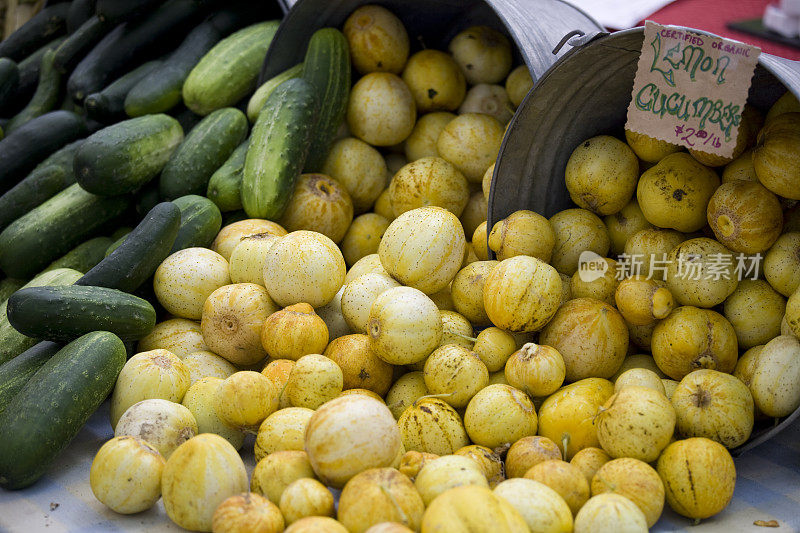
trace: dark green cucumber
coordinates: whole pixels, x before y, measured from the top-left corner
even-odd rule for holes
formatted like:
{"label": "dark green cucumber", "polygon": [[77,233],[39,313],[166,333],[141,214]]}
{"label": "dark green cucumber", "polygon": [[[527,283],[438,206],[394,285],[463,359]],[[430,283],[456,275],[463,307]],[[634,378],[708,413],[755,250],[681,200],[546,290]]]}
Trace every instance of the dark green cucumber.
{"label": "dark green cucumber", "polygon": [[220,210],[224,212],[242,209],[241,194],[242,173],[250,140],[246,140],[236,148],[228,159],[210,178],[206,196],[215,203]]}
{"label": "dark green cucumber", "polygon": [[149,302],[122,291],[103,287],[70,285],[55,287],[35,287],[20,289],[7,300],[7,312],[9,324],[25,336],[58,342],[69,342],[91,331],[110,331],[123,340],[138,340],[151,332],[156,322],[155,310]]}
{"label": "dark green cucumber", "polygon": [[22,180],[0,197],[0,231],[6,227],[15,220],[75,182],[74,168],[74,155],[82,141],[80,140],[69,144],[57,151],[41,163]]}
{"label": "dark green cucumber", "polygon": [[54,67],[53,62],[55,55],[55,51],[49,50],[43,55],[37,88],[33,96],[25,108],[12,118],[5,129],[5,133],[9,134],[31,120],[55,109],[59,102],[61,94],[61,75]]}
{"label": "dark green cucumber", "polygon": [[5,302],[12,293],[22,288],[25,284],[26,280],[17,278],[4,278],[0,283],[0,303]]}
{"label": "dark green cucumber", "polygon": [[0,58],[0,101],[5,101],[11,95],[15,93],[19,80],[19,69],[17,63],[10,59],[6,58]]}
{"label": "dark green cucumber", "polygon": [[299,63],[262,84],[255,92],[249,100],[247,108],[247,116],[251,123],[255,123],[262,108],[268,98],[277,87],[284,82],[290,79],[301,77],[303,72],[303,63]]}
{"label": "dark green cucumber", "polygon": [[44,341],[38,343],[13,359],[0,365],[0,413],[2,413],[13,397],[18,393],[41,366],[63,347],[55,342]]}
{"label": "dark green cucumber", "polygon": [[187,108],[182,104],[170,110],[169,114],[179,122],[185,132],[191,131],[203,118],[203,116],[197,114]]}
{"label": "dark green cucumber", "polygon": [[111,391],[126,360],[126,353],[124,343],[111,332],[95,331],[75,340],[60,350],[43,365],[14,397],[0,416],[0,485],[8,489],[20,489],[35,483],[48,469],[60,452],[69,444]]}
{"label": "dark green cucumber", "polygon": [[222,37],[220,31],[210,22],[205,22],[197,27],[186,37],[182,43],[159,67],[144,78],[131,89],[124,102],[125,111],[128,116],[134,117],[168,111],[181,102],[183,85],[191,70],[200,60]]}
{"label": "dark green cucumber", "polygon": [[85,190],[95,194],[109,196],[129,193],[138,189],[157,176],[183,139],[183,131],[177,120],[164,114],[156,114],[130,119],[105,128],[87,138],[75,154],[75,173],[77,181]]}
{"label": "dark green cucumber", "polygon": [[76,68],[68,81],[68,90],[76,101],[82,101],[85,96],[99,91],[112,80],[141,63],[163,55],[163,50],[169,50],[183,39],[191,28],[191,24],[201,11],[199,3],[195,0],[168,0],[139,21],[124,23],[122,33],[108,46],[105,39],[94,48],[103,47],[99,53],[90,53]]}
{"label": "dark green cucumber", "polygon": [[111,243],[107,248],[104,253],[104,258],[108,257],[112,253],[118,248],[120,247],[125,240],[132,229],[123,235],[118,238]]}
{"label": "dark green cucumber", "polygon": [[188,108],[201,115],[206,115],[217,109],[232,106],[256,88],[258,78],[268,47],[278,27],[278,20],[253,25],[238,31],[221,41],[209,51],[191,71],[183,86],[183,100]]}
{"label": "dark green cucumber", "polygon": [[64,62],[62,68],[68,68],[76,59],[80,58],[78,64],[73,68],[67,82],[67,91],[74,101],[81,104],[86,96],[103,87],[107,79],[107,73],[101,61],[112,49],[120,46],[127,28],[125,24],[121,24],[108,31],[84,56],[82,45],[87,41],[91,41],[96,32],[101,32],[101,27],[107,30],[103,22],[96,21],[93,27],[85,28],[88,35],[77,41],[70,44],[76,48],[62,51],[64,58],[58,60]]}
{"label": "dark green cucumber", "polygon": [[265,104],[253,129],[243,171],[241,196],[244,209],[251,218],[279,219],[286,207],[305,163],[315,123],[317,109],[316,90],[301,77],[283,83],[272,93]]}
{"label": "dark green cucumber", "polygon": [[321,170],[329,151],[330,145],[345,117],[351,81],[350,57],[347,39],[337,28],[323,28],[315,32],[310,39],[304,62],[302,77],[317,90],[317,101],[321,103],[309,150],[309,154],[304,167],[304,172],[317,172]]}
{"label": "dark green cucumber", "polygon": [[59,37],[44,46],[23,60],[18,63],[19,80],[13,93],[9,94],[7,98],[0,102],[0,111],[7,116],[15,114],[23,109],[30,100],[38,82],[42,58],[47,51],[57,49],[67,37]]}
{"label": "dark green cucumber", "polygon": [[76,114],[71,112],[58,110],[48,113],[33,119],[18,128],[0,142],[0,193],[4,193],[15,185],[49,155],[86,134],[86,125],[84,119]]}
{"label": "dark green cucumber", "polygon": [[30,277],[70,250],[93,234],[110,220],[122,214],[130,204],[130,198],[122,196],[110,197],[97,196],[85,191],[78,184],[74,184],[27,213],[12,223],[0,233],[0,266],[10,277]]}
{"label": "dark green cucumber", "polygon": [[110,288],[128,292],[134,291],[152,275],[163,260],[169,255],[180,229],[181,213],[177,205],[170,202],[162,202],[154,207],[132,232],[125,237],[121,245],[82,277],[75,284]]}
{"label": "dark green cucumber", "polygon": [[[7,316],[7,300],[0,305],[0,365],[14,358],[36,344],[37,340],[26,336],[19,332],[10,325]],[[62,285],[71,285],[80,278],[81,273],[67,268],[62,268],[39,274],[21,288]]]}
{"label": "dark green cucumber", "polygon": [[139,14],[153,9],[163,2],[163,0],[96,0],[95,13],[101,18],[116,23],[122,22]]}
{"label": "dark green cucumber", "polygon": [[191,194],[202,194],[206,191],[210,177],[230,156],[239,144],[246,138],[248,131],[248,120],[242,112],[234,108],[223,108],[215,111],[208,115],[189,132],[181,145],[175,150],[170,159],[164,167],[160,177],[160,193],[162,198],[172,199]]}
{"label": "dark green cucumber", "polygon": [[16,61],[20,61],[40,47],[58,36],[66,33],[66,18],[69,6],[63,3],[51,6],[42,10],[0,43],[0,57],[7,57]]}
{"label": "dark green cucumber", "polygon": [[186,195],[172,201],[180,210],[180,228],[170,253],[192,247],[209,247],[221,228],[222,222],[222,216],[218,207],[210,199],[197,195]]}
{"label": "dark green cucumber", "polygon": [[230,211],[223,214],[223,226],[229,225],[233,223],[248,219],[249,218],[246,212],[243,209],[241,210]]}
{"label": "dark green cucumber", "polygon": [[125,236],[130,233],[133,229],[133,227],[127,226],[120,226],[115,229],[110,236],[113,242]]}
{"label": "dark green cucumber", "polygon": [[112,241],[109,237],[95,237],[80,244],[60,258],[54,261],[41,272],[45,272],[59,268],[69,268],[84,274],[104,259],[107,248],[111,245]]}
{"label": "dark green cucumber", "polygon": [[124,106],[125,99],[132,88],[161,65],[161,61],[156,60],[143,64],[119,78],[101,91],[87,96],[84,103],[88,116],[96,120],[109,123],[126,118]]}
{"label": "dark green cucumber", "polygon": [[95,0],[72,0],[70,3],[66,19],[66,28],[68,33],[72,34],[77,31],[87,20],[94,16],[95,12]]}
{"label": "dark green cucumber", "polygon": [[135,196],[135,210],[136,214],[139,219],[143,218],[146,214],[161,201],[159,194],[157,181],[153,180],[137,192]]}
{"label": "dark green cucumber", "polygon": [[92,16],[84,22],[75,32],[70,34],[64,42],[56,49],[54,61],[54,65],[57,70],[62,73],[71,72],[83,58],[89,50],[102,40],[111,30],[113,26],[101,20],[96,16]]}

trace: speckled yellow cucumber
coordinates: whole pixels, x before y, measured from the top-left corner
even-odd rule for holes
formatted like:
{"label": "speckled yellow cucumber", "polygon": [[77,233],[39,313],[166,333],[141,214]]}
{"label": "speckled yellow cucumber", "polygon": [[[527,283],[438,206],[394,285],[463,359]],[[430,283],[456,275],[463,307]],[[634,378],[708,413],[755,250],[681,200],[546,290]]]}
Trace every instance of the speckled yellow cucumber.
{"label": "speckled yellow cucumber", "polygon": [[[7,316],[7,301],[0,304],[0,365],[16,357],[23,352],[36,344],[36,340],[28,337],[19,332],[10,325]],[[24,287],[54,286],[71,285],[81,277],[81,273],[75,270],[64,268],[50,271],[39,275],[23,286]]]}
{"label": "speckled yellow cucumber", "polygon": [[242,209],[241,192],[242,175],[249,144],[249,139],[238,146],[224,164],[216,170],[209,180],[206,196],[215,203],[222,212],[234,211]]}
{"label": "speckled yellow cucumber", "polygon": [[161,198],[172,199],[187,195],[196,195],[205,193],[212,174],[228,159],[239,144],[246,138],[248,131],[248,122],[246,116],[236,108],[223,108],[212,112],[193,128],[180,146],[176,149],[162,171],[159,184]]}
{"label": "speckled yellow cucumber", "polygon": [[108,222],[123,213],[130,203],[130,198],[124,196],[106,197],[98,196],[85,191],[78,184],[74,184],[27,213],[12,223],[0,233],[0,266],[9,276],[21,278],[30,277],[70,250]]}
{"label": "speckled yellow cucumber", "polygon": [[68,445],[91,415],[108,396],[126,360],[124,343],[112,333],[98,331],[87,334],[67,345],[46,362],[15,396],[0,417],[0,486],[10,489],[19,489],[33,484],[45,473],[59,453]]}
{"label": "speckled yellow cucumber", "polygon": [[301,77],[284,82],[268,98],[253,129],[243,171],[241,198],[244,209],[250,217],[277,220],[283,213],[293,192],[295,184],[304,166],[311,140],[312,131],[315,126],[317,107],[316,90]]}
{"label": "speckled yellow cucumber", "polygon": [[279,25],[278,21],[268,21],[247,27],[222,40],[205,55],[190,73],[183,86],[183,99],[187,107],[196,113],[206,115],[217,109],[233,105],[256,88],[258,76],[269,46]]}
{"label": "speckled yellow cucumber", "polygon": [[145,300],[118,290],[101,287],[71,285],[67,286],[24,288],[13,294],[7,302],[7,315],[10,324],[20,332],[30,337],[60,342],[68,342],[92,331],[110,331],[125,341],[141,339],[152,330],[157,319],[153,306]]}
{"label": "speckled yellow cucumber", "polygon": [[183,140],[183,131],[177,120],[165,114],[155,114],[123,121],[98,131],[84,141],[75,156],[75,169],[76,179],[83,189],[94,194],[112,196],[133,192],[154,178],[163,169],[173,152]]}
{"label": "speckled yellow cucumber", "polygon": [[338,129],[344,120],[347,109],[351,80],[350,56],[348,42],[342,32],[334,28],[324,28],[315,32],[311,37],[304,60],[302,77],[314,87],[317,93],[317,101],[321,104],[318,112],[317,123],[313,131],[308,155],[304,168],[305,172],[316,172],[321,170],[329,151],[330,145]]}

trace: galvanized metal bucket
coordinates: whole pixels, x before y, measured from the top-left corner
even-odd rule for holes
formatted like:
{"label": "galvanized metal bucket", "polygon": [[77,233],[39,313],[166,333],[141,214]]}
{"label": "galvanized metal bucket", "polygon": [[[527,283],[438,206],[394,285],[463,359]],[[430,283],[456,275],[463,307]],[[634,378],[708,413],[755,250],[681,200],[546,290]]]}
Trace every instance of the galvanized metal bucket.
{"label": "galvanized metal bucket", "polygon": [[602,26],[582,11],[561,0],[380,0],[278,0],[286,7],[291,8],[278,31],[267,55],[261,75],[262,82],[302,61],[307,44],[313,32],[325,26],[341,27],[350,13],[361,5],[377,3],[391,10],[405,23],[414,48],[426,47],[444,49],[455,34],[468,26],[478,24],[491,26],[510,36],[516,44],[522,61],[526,64],[535,80],[542,76],[558,58],[552,51],[565,36],[592,34],[604,30]]}
{"label": "galvanized metal bucket", "polygon": [[[602,134],[622,135],[643,39],[643,27],[609,34],[602,33],[584,38],[587,42],[575,47],[558,60],[529,93],[513,118],[498,157],[489,198],[488,228],[518,209],[529,209],[548,217],[561,210],[574,207],[565,185],[564,176],[567,161],[574,148],[588,138]],[[765,112],[787,88],[800,98],[800,63],[761,53],[748,101]],[[748,442],[732,452],[738,455],[766,441],[800,417],[799,409],[778,424],[755,431]]]}

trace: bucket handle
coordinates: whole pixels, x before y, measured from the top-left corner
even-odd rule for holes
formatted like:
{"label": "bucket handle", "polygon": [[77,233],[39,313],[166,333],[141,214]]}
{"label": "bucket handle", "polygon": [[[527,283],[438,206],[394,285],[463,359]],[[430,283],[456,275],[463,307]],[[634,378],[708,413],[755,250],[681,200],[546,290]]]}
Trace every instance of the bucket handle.
{"label": "bucket handle", "polygon": [[581,30],[576,29],[571,31],[564,36],[555,47],[551,53],[556,56],[567,43],[573,48],[580,47],[601,36],[608,35],[608,32],[595,31],[587,34]]}

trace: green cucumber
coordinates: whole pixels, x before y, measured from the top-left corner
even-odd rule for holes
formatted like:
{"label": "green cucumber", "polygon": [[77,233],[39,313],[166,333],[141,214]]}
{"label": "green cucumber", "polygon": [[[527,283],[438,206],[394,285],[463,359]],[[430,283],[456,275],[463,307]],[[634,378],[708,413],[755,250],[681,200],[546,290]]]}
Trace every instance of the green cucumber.
{"label": "green cucumber", "polygon": [[109,237],[95,237],[80,244],[60,258],[54,261],[41,272],[45,272],[59,268],[70,268],[82,273],[87,272],[105,258],[105,252],[112,242]]}
{"label": "green cucumber", "polygon": [[186,195],[172,201],[180,210],[180,228],[170,253],[193,247],[209,247],[221,228],[222,222],[222,216],[218,207],[210,199],[197,195]]}
{"label": "green cucumber", "polygon": [[223,227],[239,221],[245,220],[249,218],[246,212],[242,209],[238,210],[225,212],[223,216]]}
{"label": "green cucumber", "polygon": [[0,197],[0,231],[12,222],[67,187],[75,183],[74,168],[74,155],[82,141],[78,140],[58,150],[42,162],[21,181]]}
{"label": "green cucumber", "polygon": [[21,60],[52,39],[66,33],[66,17],[69,8],[68,4],[62,3],[43,9],[0,43],[0,57],[7,57],[16,61]]}
{"label": "green cucumber", "polygon": [[[126,24],[121,24],[107,31],[105,24],[97,19],[92,26],[86,28],[86,33],[79,41],[77,37],[75,41],[59,55],[59,62],[60,68],[67,69],[79,58],[77,65],[72,68],[67,83],[67,92],[76,103],[82,104],[83,100],[87,95],[103,87],[107,79],[106,68],[102,68],[102,60],[112,49],[120,46],[126,30]],[[90,45],[85,44],[96,38],[98,33],[104,35],[96,44]],[[91,46],[89,52],[83,55],[84,46]]]}
{"label": "green cucumber", "polygon": [[110,237],[112,242],[117,240],[125,236],[131,232],[133,228],[129,226],[119,226],[111,233]]}
{"label": "green cucumber", "polygon": [[138,0],[134,1],[128,0],[96,0],[95,13],[102,19],[117,23],[122,22],[148,10],[156,8],[164,0]]}
{"label": "green cucumber", "polygon": [[122,76],[101,91],[87,96],[84,103],[88,116],[99,121],[108,123],[117,121],[126,117],[125,113],[124,104],[127,95],[134,86],[161,65],[161,61],[157,60],[145,63]]}
{"label": "green cucumber", "polygon": [[228,159],[210,178],[206,196],[215,203],[220,210],[224,212],[242,209],[241,194],[242,173],[250,140],[246,140],[236,148]]}
{"label": "green cucumber", "polygon": [[116,240],[110,243],[106,249],[104,253],[103,259],[107,257],[122,245],[130,231],[121,236]]}
{"label": "green cucumber", "polygon": [[8,298],[12,294],[24,286],[27,280],[16,278],[4,278],[0,283],[0,303],[5,302]]}
{"label": "green cucumber", "polygon": [[248,120],[242,112],[234,108],[223,108],[215,111],[208,115],[189,132],[183,142],[174,152],[161,173],[159,190],[162,198],[172,199],[191,194],[202,194],[206,191],[210,177],[230,156],[239,144],[246,138],[248,131]]}
{"label": "green cucumber", "polygon": [[135,212],[138,218],[142,218],[154,207],[160,202],[158,187],[158,182],[154,180],[136,192],[135,208]]}
{"label": "green cucumber", "polygon": [[[26,336],[19,332],[10,325],[7,316],[7,300],[0,305],[0,365],[14,358],[36,344],[37,340]],[[62,268],[39,274],[21,288],[45,286],[71,285],[80,278],[81,273],[68,268]]]}
{"label": "green cucumber", "polygon": [[64,74],[72,71],[89,51],[105,37],[111,30],[113,26],[101,20],[96,16],[92,16],[87,20],[73,33],[66,38],[55,51],[54,65],[57,70]]}
{"label": "green cucumber", "polygon": [[183,131],[177,120],[164,114],[156,114],[130,119],[105,128],[92,135],[84,141],[75,156],[75,173],[77,181],[86,191],[100,195],[109,196],[129,193],[138,189],[157,176],[183,139]]}
{"label": "green cucumber", "polygon": [[44,46],[23,60],[18,63],[19,80],[14,91],[7,96],[7,98],[0,102],[0,108],[3,114],[7,116],[15,114],[23,109],[30,100],[38,82],[42,58],[47,51],[57,49],[67,37],[59,37]]}
{"label": "green cucumber", "polygon": [[74,184],[27,213],[12,223],[0,233],[0,266],[9,276],[22,278],[32,276],[90,236],[109,221],[122,214],[129,205],[130,199],[124,196],[102,197],[86,192],[78,184]]}
{"label": "green cucumber", "polygon": [[309,43],[304,62],[302,77],[317,90],[317,101],[321,103],[309,150],[309,154],[304,167],[304,172],[317,172],[321,170],[329,151],[331,143],[345,118],[351,81],[349,46],[346,37],[336,28],[322,28],[313,34]]}
{"label": "green cucumber", "polygon": [[183,99],[187,107],[199,114],[206,115],[215,110],[233,105],[255,89],[260,71],[269,46],[278,28],[278,21],[270,21],[253,25],[243,29],[222,40],[209,51],[191,71],[183,86]]}
{"label": "green cucumber", "polygon": [[69,444],[111,391],[126,360],[126,353],[124,343],[111,332],[95,331],[75,340],[60,350],[43,365],[14,397],[0,416],[0,486],[10,489],[19,489],[31,485],[44,475],[59,453]]}
{"label": "green cucumber", "polygon": [[178,234],[181,217],[180,209],[172,202],[162,202],[154,207],[115,250],[77,281],[75,285],[94,286],[116,289],[126,292],[133,292],[153,274],[161,262],[168,256]]}
{"label": "green cucumber", "polygon": [[94,16],[95,12],[95,0],[72,0],[70,3],[66,19],[66,28],[68,33],[72,34],[77,31],[87,20]]}
{"label": "green cucumber", "polygon": [[297,180],[304,166],[315,124],[317,109],[316,90],[301,77],[284,82],[272,93],[265,104],[253,129],[243,171],[241,195],[243,207],[249,217],[276,220],[281,217],[293,192]]}
{"label": "green cucumber", "polygon": [[251,123],[255,123],[259,114],[270,94],[281,84],[285,81],[302,76],[303,70],[303,63],[300,63],[288,69],[262,84],[255,92],[249,100],[247,108],[247,116]]}
{"label": "green cucumber", "polygon": [[145,77],[131,89],[126,98],[124,104],[125,111],[128,116],[133,117],[165,112],[171,109],[181,102],[183,85],[190,72],[200,60],[222,37],[221,33],[208,21],[196,27],[184,40],[182,44],[154,71]]}
{"label": "green cucumber", "polygon": [[25,108],[12,118],[5,128],[5,132],[9,134],[31,120],[56,108],[61,95],[61,75],[54,67],[53,62],[55,55],[54,51],[49,50],[43,55],[37,88],[32,98]]}
{"label": "green cucumber", "polygon": [[124,341],[140,339],[152,331],[157,319],[153,306],[147,301],[122,291],[103,287],[72,285],[68,286],[23,288],[13,294],[7,302],[7,314],[9,322],[17,331],[30,337],[59,342],[69,342],[91,331],[110,331]]}
{"label": "green cucumber", "polygon": [[9,97],[15,93],[20,77],[19,72],[19,68],[16,62],[7,58],[0,58],[0,101],[6,101]]}
{"label": "green cucumber", "polygon": [[38,343],[15,358],[0,365],[0,413],[2,413],[13,397],[18,393],[41,366],[63,347],[55,342],[44,341]]}
{"label": "green cucumber", "polygon": [[108,41],[107,39],[117,30],[113,31],[94,48],[76,67],[68,81],[68,90],[75,100],[81,102],[88,95],[99,91],[111,81],[145,61],[163,55],[163,50],[171,50],[188,32],[201,9],[200,3],[196,0],[167,0],[140,20],[128,22],[120,25],[122,32]]}
{"label": "green cucumber", "polygon": [[36,118],[24,124],[11,133],[0,142],[0,193],[4,193],[16,184],[48,156],[59,149],[85,135],[87,126],[83,118],[74,113],[67,111],[53,111]]}

